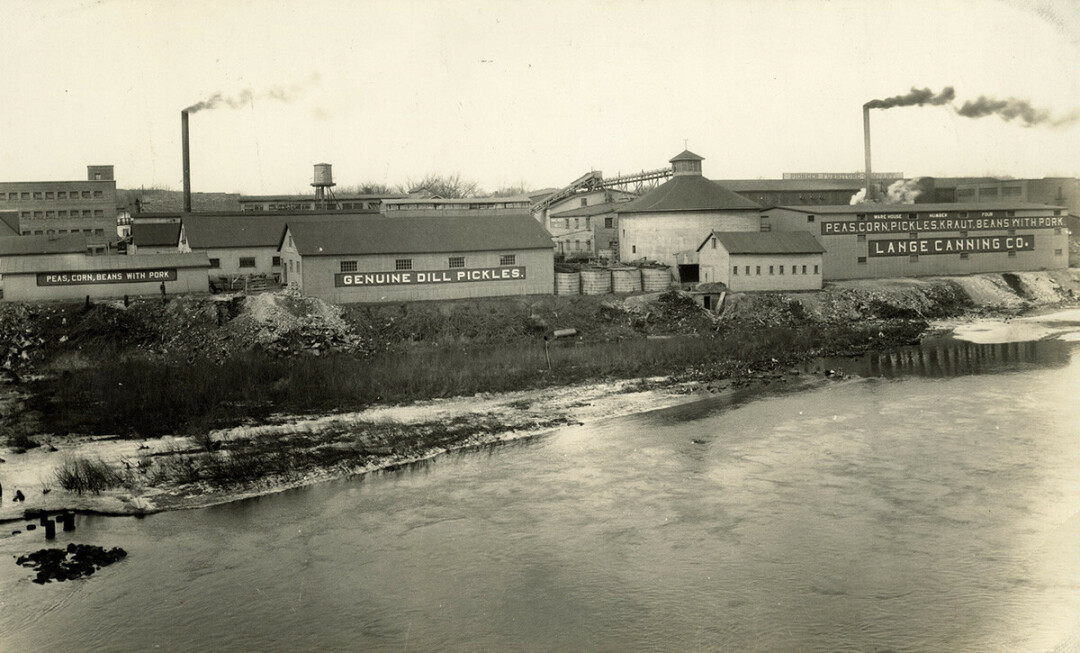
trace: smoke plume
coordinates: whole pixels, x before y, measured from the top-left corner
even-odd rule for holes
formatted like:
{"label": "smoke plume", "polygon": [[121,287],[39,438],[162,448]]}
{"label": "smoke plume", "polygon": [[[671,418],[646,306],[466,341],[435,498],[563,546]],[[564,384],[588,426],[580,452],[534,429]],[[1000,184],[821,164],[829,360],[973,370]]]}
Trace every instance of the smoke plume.
{"label": "smoke plume", "polygon": [[308,87],[318,84],[320,80],[319,74],[314,74],[305,82],[287,87],[275,86],[265,90],[256,92],[250,89],[245,89],[232,96],[227,96],[220,92],[215,93],[206,99],[191,105],[182,111],[188,113],[193,113],[204,110],[210,110],[225,106],[232,108],[238,108],[259,100],[271,100],[287,102],[295,101]]}
{"label": "smoke plume", "polygon": [[975,100],[966,102],[956,110],[959,115],[972,118],[979,118],[992,115],[997,115],[1006,121],[1019,120],[1022,125],[1027,127],[1039,125],[1044,125],[1052,127],[1066,127],[1080,121],[1080,112],[1074,111],[1063,116],[1055,117],[1049,110],[1036,108],[1026,101],[1017,98],[997,99],[984,96],[980,96]]}
{"label": "smoke plume", "polygon": [[939,105],[949,103],[955,98],[955,91],[950,85],[935,95],[929,88],[919,89],[913,87],[908,94],[895,96],[884,99],[877,99],[867,102],[864,106],[868,108],[885,109],[900,106],[908,106]]}
{"label": "smoke plume", "polygon": [[885,202],[891,204],[914,204],[917,197],[922,194],[922,190],[919,186],[919,182],[920,178],[896,180],[887,189]]}

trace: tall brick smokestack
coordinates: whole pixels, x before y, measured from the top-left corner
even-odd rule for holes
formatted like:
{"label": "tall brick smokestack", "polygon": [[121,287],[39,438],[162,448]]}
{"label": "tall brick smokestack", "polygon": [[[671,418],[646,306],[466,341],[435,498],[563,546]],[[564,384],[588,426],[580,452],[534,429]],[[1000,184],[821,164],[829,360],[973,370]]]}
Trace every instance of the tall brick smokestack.
{"label": "tall brick smokestack", "polygon": [[875,198],[872,183],[871,150],[870,121],[870,104],[864,104],[863,109],[864,135],[865,176],[866,200],[872,202]]}
{"label": "tall brick smokestack", "polygon": [[189,121],[188,110],[184,109],[181,113],[182,139],[182,162],[183,184],[183,210],[186,214],[191,212],[190,164],[189,143]]}

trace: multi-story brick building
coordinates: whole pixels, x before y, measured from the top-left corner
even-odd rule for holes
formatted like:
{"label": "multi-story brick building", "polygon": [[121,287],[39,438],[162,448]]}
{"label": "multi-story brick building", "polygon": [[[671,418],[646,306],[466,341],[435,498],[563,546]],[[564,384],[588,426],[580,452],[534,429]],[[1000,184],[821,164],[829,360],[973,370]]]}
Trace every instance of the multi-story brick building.
{"label": "multi-story brick building", "polygon": [[105,248],[109,242],[117,240],[117,206],[116,183],[113,176],[113,165],[88,166],[88,179],[84,181],[48,181],[0,182],[0,211],[16,211],[19,217],[20,235],[48,235],[81,234],[86,236],[91,248]]}

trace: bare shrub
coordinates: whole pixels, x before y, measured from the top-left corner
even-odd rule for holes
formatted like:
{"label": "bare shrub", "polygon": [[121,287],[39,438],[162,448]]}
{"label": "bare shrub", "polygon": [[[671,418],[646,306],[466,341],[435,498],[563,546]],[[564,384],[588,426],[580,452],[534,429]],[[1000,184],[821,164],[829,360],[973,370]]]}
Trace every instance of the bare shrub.
{"label": "bare shrub", "polygon": [[124,477],[113,469],[101,459],[93,459],[65,457],[64,461],[54,472],[54,476],[59,485],[66,490],[73,491],[81,495],[85,492],[92,492],[96,494],[102,491],[123,485],[125,481]]}

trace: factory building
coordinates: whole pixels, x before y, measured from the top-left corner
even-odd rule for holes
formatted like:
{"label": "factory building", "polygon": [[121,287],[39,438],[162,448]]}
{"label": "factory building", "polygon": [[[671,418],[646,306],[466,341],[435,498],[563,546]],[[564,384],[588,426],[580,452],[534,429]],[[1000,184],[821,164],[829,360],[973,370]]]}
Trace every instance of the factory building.
{"label": "factory building", "polygon": [[0,211],[0,237],[20,235],[19,222],[19,216],[18,211]]}
{"label": "factory building", "polygon": [[131,255],[138,255],[172,253],[180,253],[180,239],[181,225],[179,221],[173,222],[152,222],[134,221],[131,226],[131,237],[127,252]]}
{"label": "factory building", "polygon": [[689,151],[685,151],[670,160],[674,173],[671,179],[635,200],[617,207],[619,258],[625,262],[643,259],[661,262],[676,270],[680,264],[687,267],[680,271],[680,280],[697,281],[696,250],[705,236],[713,232],[759,231],[759,205],[705,178],[702,173],[703,158]]}
{"label": "factory building", "polygon": [[984,204],[1007,202],[1036,203],[1064,207],[1069,215],[1080,216],[1080,179],[1074,178],[1056,177],[1039,179],[997,179],[989,178],[958,181],[955,185],[955,199],[959,202]]}
{"label": "factory building", "polygon": [[0,276],[3,280],[3,299],[10,301],[71,300],[89,298],[108,298],[160,294],[163,284],[167,295],[208,291],[207,260],[205,254],[165,254],[141,256],[90,256],[73,254],[51,254],[0,258]]}
{"label": "factory building", "polygon": [[761,230],[775,232],[808,232],[818,238],[825,250],[823,265],[824,280],[954,275],[1065,268],[1068,264],[1068,236],[1064,207],[1019,203],[980,204],[968,203],[945,203],[941,204],[871,204],[807,207],[774,207],[761,211]]}
{"label": "factory building", "polygon": [[391,194],[349,194],[322,199],[318,199],[313,195],[279,195],[257,196],[242,196],[237,200],[243,212],[288,212],[293,213],[307,211],[380,211],[383,200],[407,198],[404,194],[395,193]]}
{"label": "factory building", "polygon": [[397,199],[387,199],[382,202],[382,213],[388,217],[431,217],[481,215],[505,217],[515,217],[523,215],[530,215],[531,202],[527,195],[509,197],[466,198],[452,199],[433,197],[429,198],[409,197]]}
{"label": "factory building", "polygon": [[552,294],[554,279],[552,236],[527,213],[514,216],[486,215],[456,215],[450,212],[438,217],[377,217],[358,222],[290,222],[279,236],[283,281],[303,294],[336,303],[357,303],[429,300],[516,295]]}
{"label": "factory building", "polygon": [[701,283],[722,283],[731,292],[820,290],[822,286],[822,270],[824,249],[814,236],[805,232],[772,233],[754,232],[712,232],[697,249]]}
{"label": "factory building", "polygon": [[117,240],[116,231],[117,197],[112,165],[99,166],[88,166],[88,180],[61,181],[0,182],[0,211],[16,211],[19,217],[19,233],[23,235],[60,235],[76,233],[87,235],[92,247],[104,250],[109,242]]}

